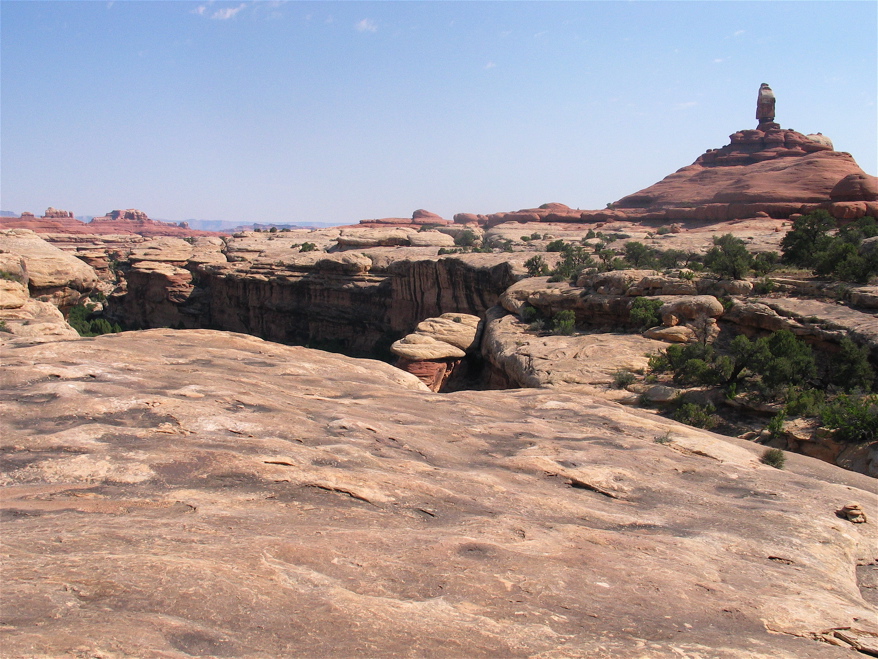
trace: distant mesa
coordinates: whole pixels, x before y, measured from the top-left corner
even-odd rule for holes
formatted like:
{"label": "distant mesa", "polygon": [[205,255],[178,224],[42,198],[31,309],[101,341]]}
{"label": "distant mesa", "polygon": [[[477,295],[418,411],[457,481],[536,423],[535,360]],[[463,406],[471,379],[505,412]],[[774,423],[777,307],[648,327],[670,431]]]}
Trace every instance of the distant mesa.
{"label": "distant mesa", "polygon": [[103,216],[96,217],[87,223],[75,219],[73,212],[49,207],[42,217],[37,218],[32,212],[24,212],[18,217],[1,217],[0,228],[7,229],[20,228],[29,229],[37,233],[88,234],[133,234],[145,236],[216,236],[223,234],[215,232],[192,230],[186,222],[175,224],[150,219],[145,212],[137,209],[113,210]]}
{"label": "distant mesa", "polygon": [[413,212],[411,218],[393,218],[365,219],[360,221],[360,225],[375,225],[403,227],[420,227],[426,225],[432,225],[439,226],[452,224],[453,222],[443,218],[439,215],[423,209],[419,209]]}

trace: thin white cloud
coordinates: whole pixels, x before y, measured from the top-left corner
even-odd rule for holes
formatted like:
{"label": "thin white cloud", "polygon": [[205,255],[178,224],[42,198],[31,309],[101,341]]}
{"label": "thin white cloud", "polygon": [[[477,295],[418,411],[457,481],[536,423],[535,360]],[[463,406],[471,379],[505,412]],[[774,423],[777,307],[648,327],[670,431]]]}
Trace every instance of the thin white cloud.
{"label": "thin white cloud", "polygon": [[355,24],[355,29],[360,32],[377,32],[378,28],[377,24],[373,20],[365,18]]}
{"label": "thin white cloud", "polygon": [[201,5],[191,10],[190,13],[198,15],[204,15],[207,9],[205,5]]}
{"label": "thin white cloud", "polygon": [[491,69],[496,67],[496,63],[492,61],[490,61],[485,64],[484,69],[487,70]]}
{"label": "thin white cloud", "polygon": [[718,58],[711,60],[716,64],[722,63],[726,61],[727,61],[728,58]]}
{"label": "thin white cloud", "polygon": [[547,30],[546,30],[533,34],[534,38],[539,38],[549,33],[548,32]]}
{"label": "thin white cloud", "polygon": [[685,110],[693,107],[698,105],[698,103],[694,101],[685,102],[676,104],[676,109],[681,110]]}
{"label": "thin white cloud", "polygon": [[227,20],[232,18],[246,7],[246,3],[242,3],[237,7],[220,9],[213,13],[211,16],[212,19],[223,20]]}
{"label": "thin white cloud", "polygon": [[734,32],[732,36],[737,37],[743,35],[745,32],[745,30],[738,30]]}

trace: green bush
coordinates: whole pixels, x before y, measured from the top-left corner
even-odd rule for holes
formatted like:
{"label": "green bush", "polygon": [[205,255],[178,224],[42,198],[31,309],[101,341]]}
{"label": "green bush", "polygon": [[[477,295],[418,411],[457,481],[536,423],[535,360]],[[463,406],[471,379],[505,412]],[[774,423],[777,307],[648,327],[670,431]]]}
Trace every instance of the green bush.
{"label": "green bush", "polygon": [[310,242],[306,242],[301,245],[299,252],[308,252],[317,250],[317,244]]}
{"label": "green bush", "polygon": [[565,250],[566,244],[563,239],[557,239],[550,242],[546,247],[546,251],[551,252],[561,252]]}
{"label": "green bush", "polygon": [[769,422],[766,427],[766,430],[772,438],[779,436],[783,429],[786,418],[786,414],[783,410],[777,413]]}
{"label": "green bush", "polygon": [[704,429],[709,430],[720,424],[721,420],[715,413],[715,408],[712,404],[702,405],[688,402],[681,405],[673,415],[674,419],[685,424]]}
{"label": "green bush", "polygon": [[0,320],[0,332],[8,333],[12,333],[12,331],[7,324],[6,320]]}
{"label": "green bush", "polygon": [[719,237],[714,237],[713,241],[714,245],[704,257],[704,266],[721,277],[733,279],[742,279],[748,275],[753,263],[753,258],[747,249],[743,240],[736,238],[730,233]]}
{"label": "green bush", "polygon": [[665,235],[671,233],[671,229],[670,228],[666,226],[662,226],[657,229],[656,232],[659,235]]}
{"label": "green bush", "polygon": [[859,348],[849,337],[844,337],[840,343],[840,350],[828,362],[827,374],[829,383],[847,392],[859,390],[865,392],[871,391],[875,380],[875,373],[869,361],[868,350],[865,346]]}
{"label": "green bush", "polygon": [[624,247],[624,259],[635,268],[651,268],[657,264],[655,250],[642,243],[635,241],[628,241]]}
{"label": "green bush", "polygon": [[776,269],[779,262],[779,255],[775,252],[763,252],[755,255],[752,261],[752,269],[757,276],[763,277]]}
{"label": "green bush", "polygon": [[529,276],[533,277],[540,276],[545,276],[550,274],[549,266],[541,255],[535,255],[527,260],[524,264]]}
{"label": "green bush", "polygon": [[121,327],[117,324],[112,323],[101,317],[93,318],[92,315],[95,305],[76,305],[69,310],[67,322],[82,336],[91,337],[111,333],[117,333],[122,331]]}
{"label": "green bush", "polygon": [[625,369],[619,369],[613,375],[613,387],[617,389],[624,389],[628,386],[636,381],[636,375],[629,370]]}
{"label": "green bush", "polygon": [[470,247],[474,245],[477,239],[475,232],[469,229],[467,229],[455,235],[454,240],[455,245],[462,247]]}
{"label": "green bush", "polygon": [[534,307],[529,305],[523,307],[520,315],[523,321],[530,322],[534,320],[540,316],[539,311]]}
{"label": "green bush", "polygon": [[764,277],[757,281],[754,286],[754,293],[762,295],[769,294],[774,291],[776,285],[774,281],[768,277]]}
{"label": "green bush", "polygon": [[856,396],[842,394],[833,402],[825,406],[820,416],[822,423],[828,428],[836,430],[836,438],[842,441],[854,443],[873,441],[878,440],[878,395]]}
{"label": "green bush", "polygon": [[552,333],[560,335],[569,335],[573,333],[575,329],[575,313],[571,310],[561,310],[551,318],[553,324]]}
{"label": "green bush", "polygon": [[813,270],[819,276],[833,276],[844,281],[865,282],[878,274],[878,249],[862,254],[860,248],[864,239],[878,235],[878,222],[872,217],[867,216],[848,223],[834,235],[829,234],[836,226],[836,221],[824,210],[819,210],[796,219],[792,228],[780,243],[784,262]]}
{"label": "green bush", "polygon": [[550,281],[560,281],[575,280],[584,269],[596,266],[590,255],[580,245],[564,244],[562,249],[563,257],[556,266],[550,273],[551,277]]}
{"label": "green bush", "polygon": [[786,456],[783,450],[776,448],[768,448],[763,453],[760,459],[766,465],[779,469],[783,469],[786,461]]}
{"label": "green bush", "polygon": [[658,312],[664,303],[659,299],[641,296],[636,298],[632,304],[629,316],[631,322],[644,330],[661,324],[661,319]]}

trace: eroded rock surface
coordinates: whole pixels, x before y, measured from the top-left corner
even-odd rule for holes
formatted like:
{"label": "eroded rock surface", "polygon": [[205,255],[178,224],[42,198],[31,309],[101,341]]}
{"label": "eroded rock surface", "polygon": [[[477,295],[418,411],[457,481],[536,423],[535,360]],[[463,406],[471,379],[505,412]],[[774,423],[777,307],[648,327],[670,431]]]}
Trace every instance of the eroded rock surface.
{"label": "eroded rock surface", "polygon": [[[415,378],[389,366],[220,332],[155,330],[31,346],[3,346],[3,656],[274,657],[278,656],[597,657],[849,657],[850,650],[813,640],[838,633],[868,640],[877,613],[857,587],[854,568],[877,560],[873,480],[792,454],[784,472],[759,464],[757,446],[683,426],[577,393],[546,390],[429,394]],[[850,502],[861,504],[870,522],[855,524],[835,513]]]}

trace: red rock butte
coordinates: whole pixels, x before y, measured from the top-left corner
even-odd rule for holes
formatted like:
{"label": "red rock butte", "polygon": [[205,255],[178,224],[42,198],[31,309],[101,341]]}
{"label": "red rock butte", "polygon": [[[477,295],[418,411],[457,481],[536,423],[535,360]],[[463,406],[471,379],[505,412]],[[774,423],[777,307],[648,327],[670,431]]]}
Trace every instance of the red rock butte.
{"label": "red rock butte", "polygon": [[197,236],[218,236],[222,233],[191,229],[185,222],[173,224],[150,219],[145,212],[136,209],[114,210],[104,216],[96,217],[87,223],[75,219],[72,211],[61,210],[49,207],[43,216],[38,218],[33,213],[23,212],[20,217],[0,217],[0,228],[5,229],[24,228],[43,234],[50,233],[104,235],[128,234],[146,236],[174,236],[178,237]]}

